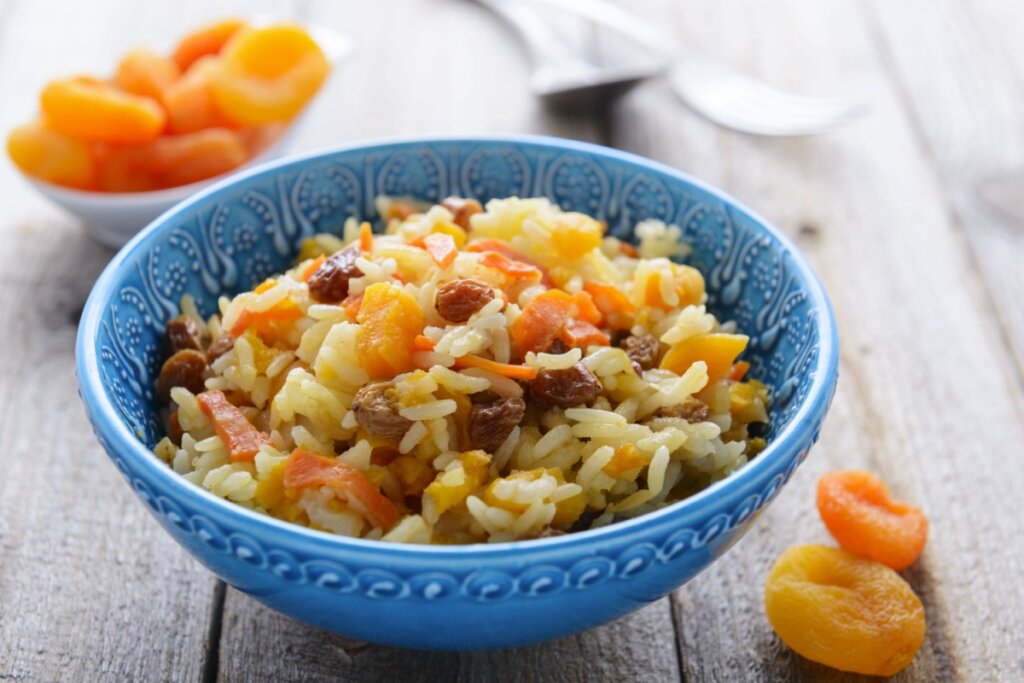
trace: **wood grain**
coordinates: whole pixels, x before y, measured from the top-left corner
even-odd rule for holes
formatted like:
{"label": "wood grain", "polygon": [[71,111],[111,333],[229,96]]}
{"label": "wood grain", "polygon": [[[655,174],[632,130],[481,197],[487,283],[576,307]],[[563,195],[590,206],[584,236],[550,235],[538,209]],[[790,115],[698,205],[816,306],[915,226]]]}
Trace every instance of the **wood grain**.
{"label": "wood grain", "polygon": [[[676,594],[685,676],[698,680],[845,679],[786,652],[768,628],[761,605],[761,583],[773,559],[789,544],[829,541],[813,509],[813,481],[825,469],[864,467],[879,473],[900,496],[925,506],[934,526],[923,560],[906,576],[926,604],[930,631],[924,649],[901,680],[1010,680],[1020,675],[1019,634],[1013,627],[1021,602],[1013,586],[1024,551],[1018,537],[1017,504],[1024,468],[1013,454],[1024,435],[1021,425],[1021,395],[1006,368],[1012,365],[987,288],[971,261],[936,174],[875,39],[870,21],[856,3],[705,3],[649,5],[688,42],[779,85],[809,92],[861,92],[871,98],[873,115],[849,129],[820,139],[764,140],[723,132],[669,107],[671,95],[653,84],[624,102],[612,118],[616,144],[662,159],[725,187],[795,237],[816,265],[836,306],[843,346],[840,388],[819,447],[756,528],[725,558]],[[905,36],[908,52],[918,43]]]}

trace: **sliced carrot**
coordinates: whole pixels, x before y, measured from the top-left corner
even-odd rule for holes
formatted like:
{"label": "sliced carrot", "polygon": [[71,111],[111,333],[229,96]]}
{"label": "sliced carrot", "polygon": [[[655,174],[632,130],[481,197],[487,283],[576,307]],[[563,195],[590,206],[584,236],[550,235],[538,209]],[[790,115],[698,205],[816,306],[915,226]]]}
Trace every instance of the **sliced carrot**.
{"label": "sliced carrot", "polygon": [[617,314],[630,314],[636,309],[627,295],[615,285],[596,281],[586,281],[583,286],[585,292],[591,295],[594,303],[599,311],[606,316]]}
{"label": "sliced carrot", "polygon": [[477,368],[485,370],[513,379],[532,380],[537,376],[538,372],[537,368],[521,365],[503,363],[473,355],[467,355],[456,358],[455,364],[456,368]]}
{"label": "sliced carrot", "polygon": [[254,330],[266,344],[273,345],[278,338],[287,335],[296,321],[302,318],[304,314],[298,306],[288,300],[265,311],[244,311],[229,331],[235,337],[239,336],[249,329]]}
{"label": "sliced carrot", "polygon": [[583,321],[597,325],[601,324],[602,316],[601,312],[594,302],[592,295],[584,290],[573,295],[575,305],[577,309],[576,318]]}
{"label": "sliced carrot", "polygon": [[214,390],[201,393],[196,396],[200,409],[212,423],[217,434],[227,450],[230,458],[233,462],[252,461],[261,446],[269,442],[269,437],[253,426],[239,409],[228,401],[221,391]]}
{"label": "sliced carrot", "polygon": [[413,345],[417,351],[433,351],[435,347],[435,341],[426,336],[422,335],[418,335],[414,338]]}
{"label": "sliced carrot", "polygon": [[374,239],[371,224],[365,221],[360,225],[359,245],[360,251],[364,253],[368,253],[372,251]]}
{"label": "sliced carrot", "polygon": [[562,329],[557,337],[567,345],[574,348],[585,348],[590,345],[609,346],[610,342],[610,337],[591,323],[581,320],[570,320]]}
{"label": "sliced carrot", "polygon": [[541,274],[542,283],[550,287],[554,285],[549,276],[548,270],[529,257],[514,249],[507,243],[500,240],[492,239],[476,240],[466,245],[465,251],[480,253],[489,251],[496,252],[512,260],[528,264],[535,267]]}
{"label": "sliced carrot", "polygon": [[442,268],[448,268],[454,261],[458,253],[458,249],[454,239],[451,235],[444,233],[431,233],[423,238],[424,247],[438,265]]}
{"label": "sliced carrot", "polygon": [[513,348],[513,354],[516,359],[521,359],[529,352],[543,352],[554,340],[576,311],[573,297],[562,290],[550,289],[536,296],[528,302],[521,314],[512,325],[509,330]]}
{"label": "sliced carrot", "polygon": [[731,368],[726,378],[735,381],[741,381],[749,370],[750,366],[749,362],[745,361],[736,361]]}
{"label": "sliced carrot", "polygon": [[619,242],[619,249],[621,253],[631,258],[639,258],[639,252],[635,246],[627,242]]}
{"label": "sliced carrot", "polygon": [[301,274],[301,278],[303,282],[308,282],[312,276],[316,273],[326,260],[326,255],[321,254],[310,263]]}
{"label": "sliced carrot", "polygon": [[543,274],[540,269],[522,261],[514,260],[501,253],[493,251],[481,252],[481,264],[498,270],[515,279],[541,279]]}
{"label": "sliced carrot", "polygon": [[363,293],[354,295],[350,295],[342,302],[342,306],[346,311],[350,318],[355,319],[358,314],[363,298]]}
{"label": "sliced carrot", "polygon": [[295,449],[286,461],[284,480],[286,488],[297,489],[326,486],[341,494],[351,503],[365,513],[368,519],[373,525],[385,530],[393,526],[398,518],[398,509],[360,470],[342,461],[321,456],[302,449]]}
{"label": "sliced carrot", "polygon": [[911,565],[922,552],[928,534],[928,519],[920,508],[892,498],[889,490],[883,482],[868,472],[852,470],[826,473],[819,479],[816,502],[821,517],[827,528],[843,549],[872,559],[900,571]]}

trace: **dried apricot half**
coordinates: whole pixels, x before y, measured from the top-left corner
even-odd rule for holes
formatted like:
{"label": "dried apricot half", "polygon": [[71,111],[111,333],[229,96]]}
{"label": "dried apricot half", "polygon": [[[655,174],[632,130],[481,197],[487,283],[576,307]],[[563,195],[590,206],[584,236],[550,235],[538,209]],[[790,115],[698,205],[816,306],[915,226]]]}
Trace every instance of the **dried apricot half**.
{"label": "dried apricot half", "polygon": [[918,558],[926,542],[928,531],[928,519],[920,508],[892,498],[888,489],[882,481],[868,472],[852,470],[825,473],[819,480],[817,488],[817,506],[823,522],[841,547],[851,552],[873,559],[897,570],[908,567]]}
{"label": "dried apricot half", "polygon": [[166,124],[166,115],[155,99],[122,91],[111,85],[92,79],[79,77],[52,81],[43,90],[40,97],[41,107],[48,125],[57,132],[87,141],[130,144],[148,142],[158,137]]}
{"label": "dried apricot half", "polygon": [[115,79],[116,85],[127,93],[150,97],[162,103],[166,91],[180,78],[181,72],[175,63],[170,59],[145,48],[139,48],[130,51],[123,57],[116,70]]}
{"label": "dried apricot half", "polygon": [[96,180],[96,166],[88,144],[53,131],[43,123],[37,121],[14,129],[8,136],[7,148],[10,158],[22,171],[36,178],[64,186],[82,189],[92,189]]}
{"label": "dried apricot half", "polygon": [[374,283],[364,291],[362,302],[357,315],[357,320],[361,325],[356,340],[357,356],[371,378],[388,378],[413,369],[414,338],[423,331],[425,316],[416,299],[403,289],[388,283]]}
{"label": "dried apricot half", "polygon": [[801,545],[789,548],[778,558],[765,583],[765,610],[772,627],[787,646],[806,658],[840,670],[871,675],[888,676],[899,672],[910,664],[923,642],[926,629],[923,606],[908,584],[893,570],[877,562],[862,558],[840,549],[817,545]]}
{"label": "dried apricot half", "polygon": [[163,136],[154,142],[143,145],[111,148],[103,155],[100,170],[100,187],[106,191],[143,191],[177,186],[199,181],[227,172],[245,163],[249,155],[240,136],[233,131],[212,128],[178,136]]}
{"label": "dried apricot half", "polygon": [[304,29],[295,25],[283,24],[269,27],[241,31],[225,46],[221,56],[223,62],[213,81],[213,93],[218,106],[222,113],[238,125],[251,126],[286,121],[294,117],[315,94],[330,70],[330,64],[320,48]]}
{"label": "dried apricot half", "polygon": [[246,23],[238,19],[225,19],[200,28],[186,35],[178,44],[173,53],[172,58],[182,72],[190,68],[192,64],[204,56],[218,54],[224,46],[237,32],[246,27]]}
{"label": "dried apricot half", "polygon": [[198,60],[172,85],[166,91],[163,101],[168,117],[168,131],[175,134],[189,133],[208,128],[229,126],[230,122],[221,114],[215,103],[211,88],[213,75],[220,67],[220,58],[212,56],[207,56]]}

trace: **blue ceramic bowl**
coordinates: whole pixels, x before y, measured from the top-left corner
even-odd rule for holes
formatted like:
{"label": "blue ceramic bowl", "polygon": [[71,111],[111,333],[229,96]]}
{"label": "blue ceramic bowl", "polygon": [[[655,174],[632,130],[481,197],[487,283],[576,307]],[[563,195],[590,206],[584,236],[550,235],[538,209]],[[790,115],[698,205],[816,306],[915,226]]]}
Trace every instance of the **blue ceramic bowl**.
{"label": "blue ceramic bowl", "polygon": [[[85,307],[77,341],[77,364],[80,392],[97,437],[138,497],[177,541],[223,580],[282,612],[331,631],[378,643],[429,649],[495,648],[544,640],[576,632],[619,617],[672,591],[713,562],[744,534],[781,489],[816,440],[836,385],[838,350],[834,318],[820,282],[794,246],[760,218],[725,195],[671,168],[623,152],[554,138],[511,138],[415,140],[353,146],[283,161],[236,175],[166,212],[118,254],[100,277]],[[214,496],[175,474],[149,452],[162,433],[152,384],[161,364],[162,329],[185,292],[192,295],[205,315],[215,311],[218,296],[237,293],[293,262],[300,239],[315,232],[338,231],[347,215],[375,221],[375,195],[409,195],[435,201],[452,194],[487,199],[512,195],[548,197],[565,209],[584,211],[606,221],[612,234],[628,237],[637,220],[654,217],[680,225],[694,249],[689,262],[705,273],[711,310],[753,337],[747,355],[754,375],[767,383],[775,394],[768,448],[740,471],[690,498],[648,515],[596,530],[528,542],[452,547],[410,546],[342,538],[262,516]]]}

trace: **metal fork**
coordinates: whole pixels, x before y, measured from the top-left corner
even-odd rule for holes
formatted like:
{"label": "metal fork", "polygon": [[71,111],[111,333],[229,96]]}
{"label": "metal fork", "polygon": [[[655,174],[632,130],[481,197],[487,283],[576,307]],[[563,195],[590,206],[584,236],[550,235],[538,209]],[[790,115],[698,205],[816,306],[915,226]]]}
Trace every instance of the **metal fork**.
{"label": "metal fork", "polygon": [[[670,41],[654,28],[626,11],[603,0],[479,0],[507,19],[520,33],[530,52],[535,73],[559,73],[560,79],[547,81],[544,89],[538,89],[536,80],[530,79],[536,93],[547,99],[573,100],[582,90],[590,100],[610,97],[644,79],[665,74],[671,87],[686,104],[706,118],[720,125],[752,134],[775,136],[811,135],[834,130],[861,116],[867,109],[863,103],[848,99],[807,97],[779,90],[735,71],[707,57]],[[575,58],[577,71],[583,73],[578,64],[587,60],[578,53],[569,58],[564,53],[556,59],[550,54],[553,22],[546,19],[536,5],[553,8],[590,21],[599,26],[628,38],[648,51],[650,58],[646,67],[635,69],[626,80],[609,65],[592,65],[586,78],[577,79],[564,65]]]}

